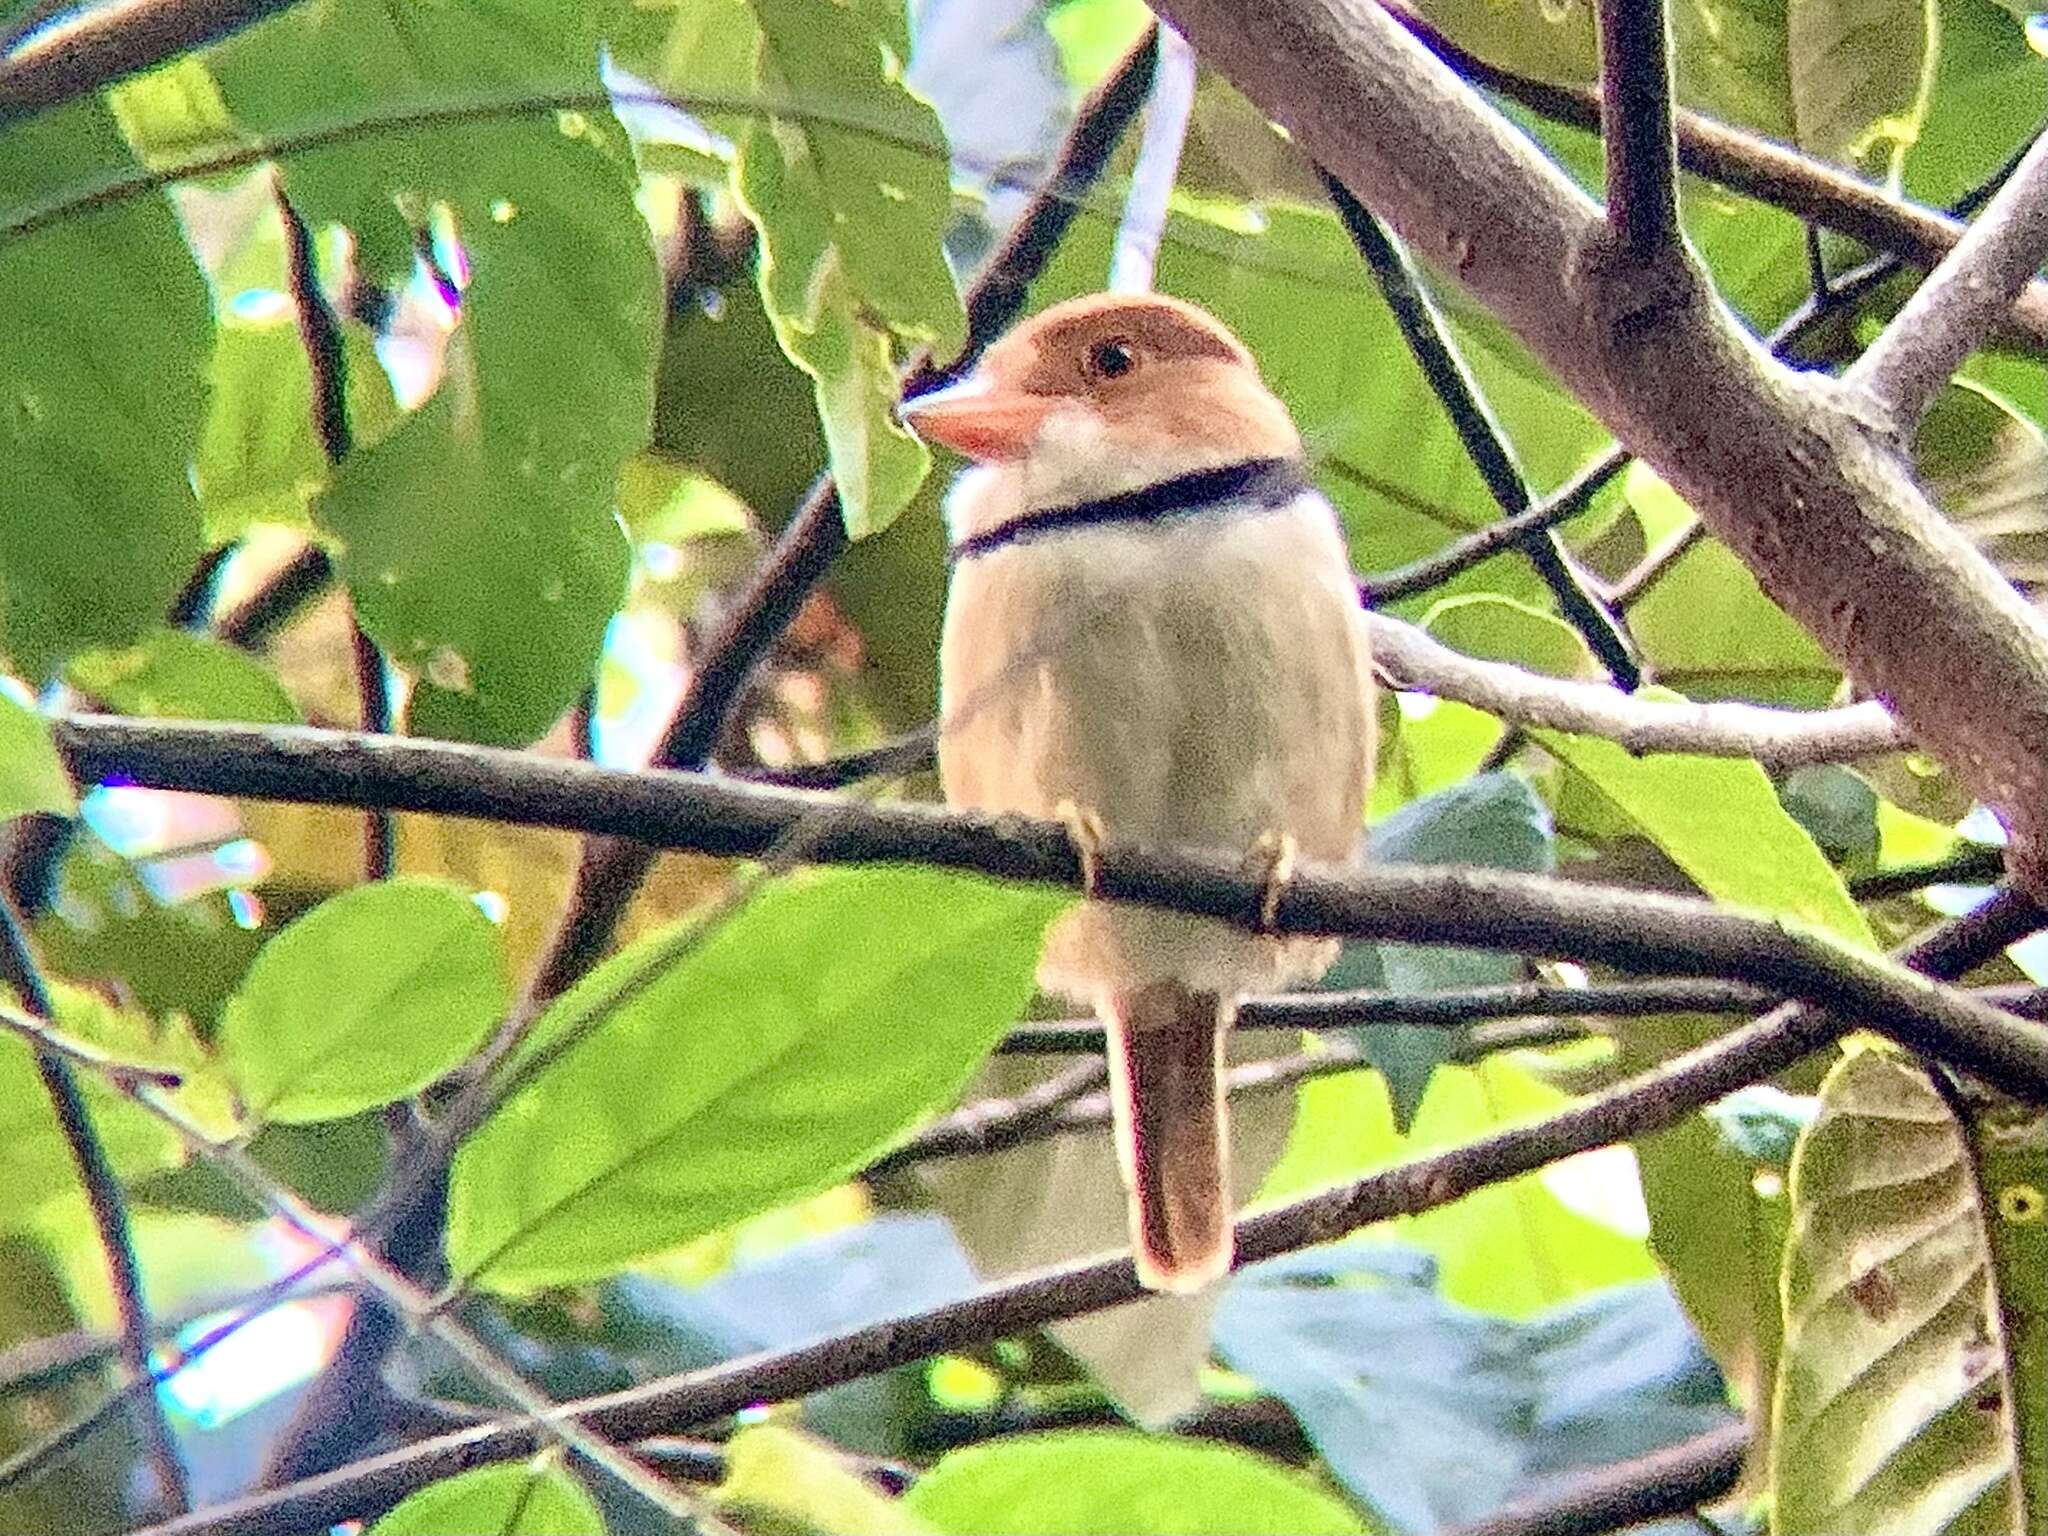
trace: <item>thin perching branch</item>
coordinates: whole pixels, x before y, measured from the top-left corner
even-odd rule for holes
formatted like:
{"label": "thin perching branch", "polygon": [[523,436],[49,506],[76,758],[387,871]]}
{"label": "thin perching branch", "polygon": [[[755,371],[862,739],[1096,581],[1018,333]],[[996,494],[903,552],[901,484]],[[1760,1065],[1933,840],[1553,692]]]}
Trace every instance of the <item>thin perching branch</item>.
{"label": "thin perching branch", "polygon": [[1124,211],[1116,234],[1108,287],[1121,293],[1145,293],[1152,289],[1157,256],[1161,244],[1196,91],[1197,62],[1193,51],[1172,27],[1161,25],[1156,30],[1156,69]]}
{"label": "thin perching branch", "polygon": [[[1338,180],[1319,170],[1324,185],[1354,245],[1360,251],[1427,382],[1453,424],[1467,455],[1508,521],[1528,514],[1534,500],[1504,435],[1402,251],[1384,227]],[[1518,541],[1536,571],[1551,590],[1564,616],[1576,628],[1621,689],[1632,692],[1641,682],[1641,667],[1623,631],[1591,590],[1553,526],[1524,532]]]}
{"label": "thin perching branch", "polygon": [[[149,1381],[152,1326],[123,1191],[66,1059],[36,1042],[36,1064],[59,1129],[76,1163],[108,1272],[120,1333],[120,1359],[131,1380]],[[152,1390],[133,1399],[133,1417],[161,1501],[174,1515],[190,1508],[190,1483],[161,1398]],[[18,913],[5,893],[0,891],[0,974],[33,1024],[45,1027],[55,1018],[52,999]],[[111,1070],[110,1080],[120,1083],[119,1069]]]}
{"label": "thin perching branch", "polygon": [[1373,657],[1403,687],[1462,702],[1518,726],[1556,729],[1610,739],[1634,753],[1670,752],[1755,758],[1774,767],[1852,760],[1910,747],[1912,740],[1882,705],[1874,701],[1820,711],[1789,710],[1734,702],[1694,703],[1639,699],[1600,684],[1553,678],[1508,664],[1474,659],[1441,644],[1420,628],[1380,613],[1370,617]]}
{"label": "thin perching branch", "polygon": [[1909,431],[1964,360],[1990,337],[2048,256],[2048,134],[2042,134],[1955,247],[1842,379],[1846,386],[1866,392],[1888,411],[1901,431]]}
{"label": "thin perching branch", "polygon": [[1606,166],[1605,182],[1608,222],[1628,254],[1645,261],[1670,247],[1677,239],[1676,145],[1670,84],[1670,49],[1664,0],[1597,0],[1602,89],[1602,127]]}
{"label": "thin perching branch", "polygon": [[[625,771],[486,748],[293,727],[194,727],[186,723],[109,720],[90,723],[59,717],[52,732],[78,777],[262,798],[454,814],[633,838],[647,847],[756,858],[801,837],[810,863],[916,862],[1013,880],[1079,887],[1083,860],[1059,822],[942,811],[910,804],[875,804],[671,771]],[[1963,993],[1931,988],[1820,933],[1684,899],[1490,870],[1388,865],[1343,874],[1306,868],[1276,894],[1227,855],[1196,849],[1146,850],[1112,847],[1095,864],[1094,895],[1171,909],[1277,934],[1344,936],[1568,955],[1639,972],[1726,976],[1769,986],[1976,1072],[2019,1098],[2048,1101],[2048,1038]]]}

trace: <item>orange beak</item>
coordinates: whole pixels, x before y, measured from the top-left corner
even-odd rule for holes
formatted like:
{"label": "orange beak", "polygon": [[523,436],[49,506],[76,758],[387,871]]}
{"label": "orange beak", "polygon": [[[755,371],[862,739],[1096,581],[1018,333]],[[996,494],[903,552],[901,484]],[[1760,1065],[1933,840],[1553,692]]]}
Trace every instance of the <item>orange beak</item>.
{"label": "orange beak", "polygon": [[977,462],[1019,458],[1029,451],[1037,434],[1059,402],[1055,398],[998,388],[983,374],[975,373],[955,384],[916,397],[899,407],[899,417],[927,442],[945,446]]}

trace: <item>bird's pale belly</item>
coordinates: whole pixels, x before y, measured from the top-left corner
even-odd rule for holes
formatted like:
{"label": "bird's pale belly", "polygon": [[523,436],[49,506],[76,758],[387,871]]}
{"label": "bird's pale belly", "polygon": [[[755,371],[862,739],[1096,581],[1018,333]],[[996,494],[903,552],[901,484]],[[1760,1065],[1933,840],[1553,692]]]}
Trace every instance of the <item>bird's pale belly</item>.
{"label": "bird's pale belly", "polygon": [[[1285,835],[1305,857],[1341,863],[1355,856],[1370,765],[1373,727],[1364,626],[1342,546],[1326,508],[1309,501],[1266,512],[1202,514],[1160,525],[1090,531],[1021,545],[956,572],[943,646],[941,768],[953,804],[1042,816],[1078,812],[1097,821],[1109,843],[1200,845],[1240,854]],[[1106,985],[1168,976],[1233,992],[1263,989],[1315,967],[1305,951],[1171,914],[1093,907],[1070,917],[1048,947],[1046,982],[1084,997]],[[1005,649],[987,642],[997,636],[1028,638]]]}

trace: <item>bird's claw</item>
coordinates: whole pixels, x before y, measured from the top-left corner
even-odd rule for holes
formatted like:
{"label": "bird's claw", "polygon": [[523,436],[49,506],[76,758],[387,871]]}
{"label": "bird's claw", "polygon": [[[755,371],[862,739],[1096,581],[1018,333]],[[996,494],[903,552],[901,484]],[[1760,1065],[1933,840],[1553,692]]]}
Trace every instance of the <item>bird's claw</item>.
{"label": "bird's claw", "polygon": [[1100,855],[1106,840],[1106,832],[1100,817],[1069,799],[1062,798],[1057,804],[1054,814],[1065,826],[1080,863],[1082,889],[1091,898],[1098,896],[1100,877]]}
{"label": "bird's claw", "polygon": [[1276,926],[1279,905],[1293,876],[1298,856],[1298,843],[1291,833],[1267,831],[1261,835],[1246,856],[1247,872],[1263,879],[1263,891],[1259,912],[1259,926],[1262,931],[1271,932]]}

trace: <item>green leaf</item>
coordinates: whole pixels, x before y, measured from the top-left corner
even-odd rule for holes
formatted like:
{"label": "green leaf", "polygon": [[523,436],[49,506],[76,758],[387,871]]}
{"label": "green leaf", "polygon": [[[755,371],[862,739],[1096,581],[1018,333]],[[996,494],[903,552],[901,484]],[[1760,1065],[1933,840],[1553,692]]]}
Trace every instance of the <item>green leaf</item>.
{"label": "green leaf", "polygon": [[[1368,854],[1373,863],[1455,864],[1548,873],[1555,866],[1554,837],[1548,809],[1520,777],[1500,772],[1477,776],[1405,807],[1372,829]],[[1378,987],[1403,992],[1422,992],[1509,982],[1523,975],[1525,964],[1512,955],[1437,946],[1353,942],[1345,945],[1341,958],[1321,983],[1326,988]],[[1387,1077],[1398,1129],[1407,1129],[1434,1069],[1456,1051],[1458,1031],[1418,1026],[1378,1025],[1352,1031],[1370,1063]]]}
{"label": "green leaf", "polygon": [[[1537,729],[1530,737],[1591,785],[1709,895],[1719,901],[1813,924],[1865,949],[1876,949],[1874,936],[1842,879],[1807,832],[1785,810],[1764,770],[1752,761],[1672,755],[1637,757],[1610,740]],[[1678,699],[1666,689],[1644,689],[1638,697]]]}
{"label": "green leaf", "polygon": [[[80,1195],[78,1164],[58,1126],[31,1048],[12,1035],[0,1039],[0,1163],[8,1172],[0,1193],[0,1231],[19,1228],[54,1198]],[[116,1174],[126,1180],[177,1163],[181,1143],[167,1127],[82,1072],[77,1083],[101,1146]]]}
{"label": "green leaf", "polygon": [[[204,406],[203,368],[211,330],[206,290],[167,201],[140,196],[0,243],[0,394],[7,470],[0,482],[0,646],[23,674],[37,681],[77,649],[132,643],[161,618],[201,554],[200,517],[187,472]],[[0,206],[17,210],[136,169],[110,114],[97,98],[10,124],[0,143]]]}
{"label": "green leaf", "polygon": [[2041,58],[2029,48],[2020,18],[1991,0],[1941,0],[1937,72],[1932,102],[1918,139],[1904,160],[1905,193],[1924,203],[1944,207],[1990,174],[2018,147],[2032,137],[2041,122]]}
{"label": "green leaf", "polygon": [[951,1536],[1361,1536],[1366,1528],[1354,1513],[1300,1477],[1235,1447],[1120,1431],[1073,1431],[1008,1438],[951,1452],[914,1484],[903,1500],[914,1514]]}
{"label": "green leaf", "polygon": [[435,1483],[410,1495],[373,1524],[366,1536],[448,1536],[457,1532],[486,1536],[606,1536],[603,1517],[579,1482],[555,1466],[535,1463],[478,1468]]}
{"label": "green leaf", "polygon": [[41,714],[0,691],[0,822],[25,813],[43,812],[64,816],[76,815],[77,805],[71,779],[54,745],[47,721]]}
{"label": "green leaf", "polygon": [[2048,1508],[2048,1220],[2048,1119],[2036,1107],[2008,1102],[1976,1106],[1971,1135],[1988,1230],[2001,1319],[2006,1333],[2013,1423],[2020,1448],[2018,1459],[2023,1505],[2029,1512]]}
{"label": "green leaf", "polygon": [[828,1443],[777,1424],[744,1427],[728,1444],[726,1477],[716,1492],[719,1502],[750,1518],[749,1525],[764,1515],[779,1531],[818,1532],[822,1536],[934,1536],[935,1528],[912,1514],[901,1500],[886,1496],[850,1469],[841,1454]]}
{"label": "green leaf", "polygon": [[[1831,159],[1852,159],[1880,173],[1898,150],[1912,143],[1923,115],[1934,50],[1934,5],[1928,0],[1703,0],[1671,10],[1676,91],[1685,104]],[[1516,74],[1586,85],[1598,79],[1598,56],[1592,7],[1583,5],[1497,5],[1485,0],[1428,0],[1417,9],[1465,46]]]}
{"label": "green leaf", "polygon": [[588,518],[563,519],[552,488],[534,481],[507,484],[511,443],[497,439],[476,418],[460,415],[443,394],[421,409],[391,439],[346,458],[318,507],[319,521],[348,542],[336,564],[350,587],[363,625],[394,663],[418,675],[407,723],[418,734],[505,744],[527,743],[545,733],[592,676],[605,626],[625,595],[630,555],[613,513],[587,504]]}
{"label": "green leaf", "polygon": [[[1732,698],[1778,705],[1817,708],[1832,702],[1841,671],[1812,638],[1762,591],[1753,574],[1726,546],[1709,537],[1686,552],[1632,605],[1629,627],[1661,681],[1689,696],[1708,700]],[[1691,513],[1660,479],[1642,469],[1629,475],[1629,496],[1646,520],[1667,523],[1675,506],[1689,522]]]}
{"label": "green leaf", "polygon": [[1795,143],[1816,156],[1858,165],[1882,176],[1894,172],[1898,156],[1913,144],[1926,115],[1933,82],[1936,45],[1936,5],[1927,0],[1784,0],[1789,87]]}
{"label": "green leaf", "polygon": [[2019,1533],[2039,1524],[2023,1507],[2013,1415],[2010,1348],[1992,1292],[1987,1217],[1962,1131],[1924,1073],[1890,1053],[1866,1048],[1839,1062],[1822,1087],[1821,1112],[1793,1156],[1791,1190],[1793,1223],[1784,1272],[1785,1340],[1776,1396],[1772,1471],[1775,1533],[1784,1536],[1867,1530]]}
{"label": "green leaf", "polygon": [[[827,102],[855,128],[817,118],[777,117],[738,124],[733,189],[761,235],[760,288],[782,349],[811,379],[848,531],[857,539],[888,527],[921,485],[931,462],[925,448],[896,422],[896,343],[929,344],[943,356],[956,352],[965,335],[965,317],[941,244],[951,207],[943,138],[935,114],[903,86],[885,56],[882,39],[853,7],[805,0],[750,0],[760,43],[752,86],[766,102]],[[665,56],[661,82],[674,90],[730,75],[729,38],[706,48],[703,31],[695,31],[696,46]],[[722,11],[728,31],[746,26],[745,10],[730,4]]]}
{"label": "green leaf", "polygon": [[1525,1322],[1509,1323],[1450,1304],[1434,1293],[1435,1268],[1426,1255],[1384,1243],[1347,1242],[1278,1257],[1232,1279],[1215,1319],[1218,1352],[1229,1366],[1287,1404],[1329,1468],[1364,1508],[1374,1528],[1418,1536],[1466,1528],[1582,1469],[1624,1462],[1713,1429],[1729,1417],[1723,1390],[1669,1289],[1657,1280],[1609,1288]]}
{"label": "green leaf", "polygon": [[[1801,1127],[1789,1109],[1811,1103],[1770,1088],[1749,1088],[1721,1106],[1746,1105],[1750,1124],[1761,1114],[1774,1114],[1790,1134],[1783,1150],[1741,1145],[1722,1115],[1699,1114],[1632,1144],[1650,1223],[1649,1244],[1739,1404],[1756,1427],[1766,1423],[1783,1331],[1778,1285],[1790,1215],[1784,1189],[1790,1139]],[[1727,1025],[1721,1018],[1682,1015],[1654,1034],[1633,1024],[1616,1029],[1622,1044],[1622,1068],[1631,1073],[1655,1064],[1665,1053],[1643,1049],[1682,1030],[1702,1042]],[[1751,1455],[1760,1462],[1761,1444]]]}
{"label": "green leaf", "polygon": [[559,1049],[457,1154],[450,1199],[450,1259],[458,1275],[509,1289],[590,1278],[837,1182],[927,1114],[950,1103],[1027,999],[1044,925],[1064,898],[931,871],[881,868],[804,873],[773,882],[704,933],[689,925],[650,936],[618,955],[548,1010],[529,1050]]}
{"label": "green leaf", "polygon": [[[1442,1298],[1498,1317],[1525,1318],[1577,1296],[1657,1274],[1643,1239],[1565,1203],[1551,1186],[1566,1187],[1556,1173],[1526,1176],[1475,1191],[1455,1204],[1402,1220],[1384,1233],[1393,1240],[1425,1250],[1439,1261]],[[1322,1077],[1303,1085],[1294,1131],[1286,1156],[1261,1185],[1252,1203],[1267,1203],[1372,1172],[1558,1112],[1573,1102],[1570,1096],[1540,1079],[1513,1057],[1500,1054],[1471,1068],[1447,1066],[1436,1072],[1406,1137],[1396,1131],[1384,1082],[1377,1074],[1363,1071]]]}
{"label": "green leaf", "polygon": [[248,652],[181,630],[157,629],[139,644],[124,649],[87,652],[73,658],[66,668],[66,681],[123,713],[164,718],[298,724],[303,719],[275,675]]}
{"label": "green leaf", "polygon": [[[661,287],[626,135],[610,112],[588,110],[455,121],[363,137],[286,160],[286,188],[310,224],[346,223],[361,267],[381,281],[411,274],[417,226],[432,225],[443,255],[458,245],[468,275],[435,400],[392,436],[348,456],[314,514],[345,547],[338,562],[366,629],[395,662],[419,674],[408,723],[417,733],[516,745],[540,737],[591,680],[606,626],[625,593],[629,557],[613,505],[620,463],[646,444],[662,312]],[[459,6],[391,9],[369,0],[337,0],[336,4],[278,14],[208,55],[238,124],[264,133],[302,126],[305,101],[319,100],[325,113],[384,118],[484,92],[600,90],[594,12],[572,0],[492,0]]]}
{"label": "green leaf", "polygon": [[1944,388],[1920,423],[1915,444],[1916,465],[1922,482],[1944,510],[2020,590],[2037,599],[2048,584],[2048,438],[2004,397],[1968,380],[1957,380]]}
{"label": "green leaf", "polygon": [[265,945],[224,1012],[217,1040],[223,1067],[255,1120],[292,1123],[339,1118],[420,1090],[470,1055],[504,1013],[508,995],[496,930],[471,899],[450,885],[418,878],[401,878],[344,891],[297,920]]}

